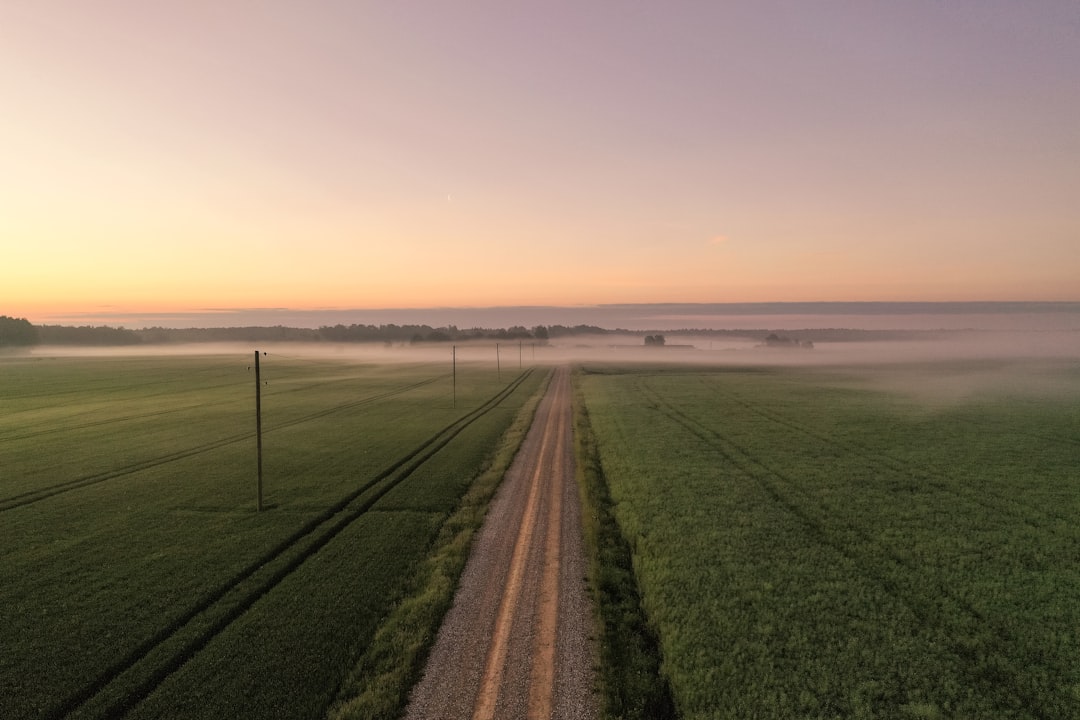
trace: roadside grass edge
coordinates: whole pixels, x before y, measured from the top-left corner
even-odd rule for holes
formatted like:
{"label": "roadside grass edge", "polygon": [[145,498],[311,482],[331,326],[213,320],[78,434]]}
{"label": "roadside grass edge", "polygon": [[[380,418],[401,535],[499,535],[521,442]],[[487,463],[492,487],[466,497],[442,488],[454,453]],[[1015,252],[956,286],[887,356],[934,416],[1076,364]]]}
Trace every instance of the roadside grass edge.
{"label": "roadside grass edge", "polygon": [[327,714],[328,720],[390,720],[401,716],[407,704],[409,692],[420,677],[428,654],[435,641],[442,619],[451,606],[458,581],[468,559],[472,538],[482,523],[490,501],[510,466],[531,424],[537,408],[550,382],[550,373],[518,413],[455,510],[444,523],[421,570],[415,577],[406,596],[398,602],[347,676]]}
{"label": "roadside grass edge", "polygon": [[633,567],[631,550],[615,518],[613,505],[592,430],[578,370],[574,375],[574,439],[579,490],[582,503],[582,520],[588,563],[588,579],[593,601],[595,627],[599,637],[599,665],[597,678],[601,700],[603,718],[613,720],[673,720],[678,717],[670,685],[662,671],[662,657],[659,642],[643,608]]}

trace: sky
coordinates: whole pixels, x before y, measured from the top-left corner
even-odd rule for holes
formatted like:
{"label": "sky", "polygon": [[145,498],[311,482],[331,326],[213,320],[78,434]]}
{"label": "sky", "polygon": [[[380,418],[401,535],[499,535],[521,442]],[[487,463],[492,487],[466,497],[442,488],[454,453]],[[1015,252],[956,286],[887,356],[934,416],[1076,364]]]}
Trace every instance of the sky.
{"label": "sky", "polygon": [[192,0],[187,2],[2,0],[0,9],[0,313],[46,323],[50,318],[271,308],[324,309],[793,301],[1080,301],[1080,5],[1073,0],[854,0],[722,2],[303,2]]}

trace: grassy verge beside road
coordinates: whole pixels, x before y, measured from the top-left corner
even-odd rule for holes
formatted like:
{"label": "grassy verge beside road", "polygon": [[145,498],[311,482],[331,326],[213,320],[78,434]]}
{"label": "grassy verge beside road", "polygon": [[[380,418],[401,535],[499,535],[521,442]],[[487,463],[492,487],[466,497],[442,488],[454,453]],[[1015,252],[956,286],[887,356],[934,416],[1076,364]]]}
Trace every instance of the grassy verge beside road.
{"label": "grassy verge beside road", "polygon": [[579,374],[575,374],[575,447],[582,504],[582,519],[587,551],[590,557],[589,576],[599,637],[599,678],[603,717],[615,720],[661,720],[675,717],[670,688],[662,671],[660,650],[654,629],[650,627],[641,602],[633,567],[630,549],[618,525],[579,382]]}
{"label": "grassy verge beside road", "polygon": [[408,692],[421,675],[425,658],[433,643],[443,616],[451,605],[459,577],[467,561],[473,535],[481,525],[489,502],[510,465],[529,428],[546,381],[519,412],[454,512],[441,527],[435,541],[415,577],[406,596],[398,603],[353,667],[327,716],[333,720],[355,719],[380,720],[401,717],[408,700]]}

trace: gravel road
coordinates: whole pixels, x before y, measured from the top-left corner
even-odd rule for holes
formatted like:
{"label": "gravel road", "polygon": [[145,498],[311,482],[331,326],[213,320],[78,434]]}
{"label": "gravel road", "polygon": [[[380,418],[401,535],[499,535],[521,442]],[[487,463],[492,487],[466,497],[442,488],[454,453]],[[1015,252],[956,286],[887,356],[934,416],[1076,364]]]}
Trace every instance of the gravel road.
{"label": "gravel road", "polygon": [[484,524],[476,538],[452,606],[444,621],[421,682],[413,690],[406,718],[418,720],[463,719],[478,720],[522,718],[595,719],[597,702],[594,692],[594,653],[579,500],[575,478],[569,369],[557,368],[530,429],[488,512]]}

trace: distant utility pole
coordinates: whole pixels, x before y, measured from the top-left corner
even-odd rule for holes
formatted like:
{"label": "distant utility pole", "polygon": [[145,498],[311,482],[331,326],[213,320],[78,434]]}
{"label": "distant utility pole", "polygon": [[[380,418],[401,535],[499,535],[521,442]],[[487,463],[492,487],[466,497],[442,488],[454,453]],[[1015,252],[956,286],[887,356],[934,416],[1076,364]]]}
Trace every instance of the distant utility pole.
{"label": "distant utility pole", "polygon": [[256,420],[257,442],[257,511],[262,512],[263,479],[262,458],[262,434],[261,411],[261,390],[260,367],[260,351],[255,350],[254,355],[254,359],[256,394]]}
{"label": "distant utility pole", "polygon": [[499,343],[496,343],[497,367],[497,379],[501,382],[501,366],[499,354]]}
{"label": "distant utility pole", "polygon": [[453,406],[456,410],[456,345],[452,346],[453,353],[452,356],[452,372],[453,402]]}
{"label": "distant utility pole", "polygon": [[521,368],[521,340],[518,340],[518,370],[522,369]]}

